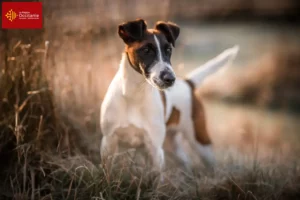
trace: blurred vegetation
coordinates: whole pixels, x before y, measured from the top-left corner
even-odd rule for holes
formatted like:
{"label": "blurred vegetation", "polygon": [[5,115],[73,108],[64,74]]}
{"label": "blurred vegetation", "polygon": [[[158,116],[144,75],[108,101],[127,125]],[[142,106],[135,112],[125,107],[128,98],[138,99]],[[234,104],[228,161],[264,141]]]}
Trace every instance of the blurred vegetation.
{"label": "blurred vegetation", "polygon": [[[257,105],[261,107],[279,110],[285,110],[294,113],[299,113],[300,109],[300,95],[299,91],[300,85],[300,46],[292,44],[284,40],[277,45],[272,52],[263,56],[257,60],[249,64],[246,69],[236,71],[235,73],[228,73],[221,77],[217,77],[204,86],[201,91],[202,95],[211,98],[223,99],[231,102],[248,103],[253,105]],[[229,80],[220,84],[219,82],[225,79]]]}

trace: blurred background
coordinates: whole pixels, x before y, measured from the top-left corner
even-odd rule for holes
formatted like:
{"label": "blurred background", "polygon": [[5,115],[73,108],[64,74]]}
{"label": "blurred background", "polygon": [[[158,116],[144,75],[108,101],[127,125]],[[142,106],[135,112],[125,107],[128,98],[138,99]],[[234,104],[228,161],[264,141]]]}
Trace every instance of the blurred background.
{"label": "blurred background", "polygon": [[[74,148],[87,156],[98,156],[101,137],[99,122],[99,114],[101,102],[109,85],[118,67],[124,47],[122,40],[117,36],[117,25],[128,20],[142,18],[146,20],[149,28],[154,26],[155,22],[159,20],[173,21],[180,26],[181,32],[172,57],[172,64],[178,75],[182,77],[189,72],[228,48],[238,44],[241,50],[233,64],[225,70],[210,77],[197,92],[204,101],[207,118],[207,124],[218,155],[225,160],[225,152],[234,152],[235,156],[255,155],[264,158],[272,156],[284,160],[295,156],[299,152],[300,128],[300,2],[296,0],[275,1],[271,0],[155,0],[150,1],[142,0],[65,0],[61,1],[43,0],[44,26],[43,30],[7,30],[1,29],[0,34],[0,100],[1,134],[0,156],[14,163],[18,159],[11,155],[15,153],[24,160],[24,147],[31,152],[38,150],[53,151],[62,155],[72,155]],[[49,41],[49,46],[45,46],[45,41]]]}
{"label": "blurred background", "polygon": [[85,1],[60,2],[50,1],[44,1],[45,20],[43,38],[50,41],[49,63],[47,67],[52,73],[51,82],[54,97],[61,111],[78,124],[83,122],[97,126],[99,107],[108,86],[118,67],[124,45],[122,41],[117,35],[117,25],[123,22],[137,18],[144,18],[151,29],[157,20],[166,20],[176,22],[181,28],[181,33],[172,60],[173,66],[179,76],[183,76],[187,73],[215,56],[224,50],[236,44],[240,45],[240,53],[233,65],[224,72],[216,75],[207,80],[198,93],[207,100],[208,125],[214,141],[222,143],[226,140],[231,144],[236,139],[239,145],[241,141],[251,144],[256,137],[258,131],[260,139],[265,138],[268,143],[276,143],[276,149],[283,142],[281,137],[290,138],[300,130],[298,125],[299,119],[295,113],[300,111],[300,51],[299,2],[291,0],[274,2],[270,0],[258,1],[228,0],[200,1],[196,0],[180,1],[165,0],[161,1],[101,1],[89,0]]}

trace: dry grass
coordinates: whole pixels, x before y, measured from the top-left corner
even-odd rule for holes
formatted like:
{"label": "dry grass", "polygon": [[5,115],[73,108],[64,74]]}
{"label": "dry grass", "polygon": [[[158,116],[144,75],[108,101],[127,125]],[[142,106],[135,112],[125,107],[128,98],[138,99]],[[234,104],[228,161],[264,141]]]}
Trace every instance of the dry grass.
{"label": "dry grass", "polygon": [[[266,156],[261,157],[259,149],[254,141],[249,151],[241,153],[237,148],[226,149],[226,145],[216,149],[218,164],[214,174],[208,173],[200,165],[194,169],[194,173],[187,173],[178,165],[172,165],[173,159],[168,158],[169,166],[164,173],[165,183],[159,183],[156,173],[147,165],[138,165],[132,162],[120,163],[111,172],[99,162],[97,145],[101,136],[98,134],[98,141],[91,142],[94,138],[87,139],[84,130],[75,128],[72,120],[63,116],[54,102],[52,84],[48,78],[46,60],[47,48],[37,48],[19,42],[9,47],[8,59],[1,75],[1,160],[1,179],[0,194],[3,199],[137,199],[296,199],[300,197],[300,171],[297,151],[282,152],[277,144],[273,145],[272,151]],[[253,130],[245,129],[252,136]],[[233,121],[242,124],[236,120]],[[85,124],[76,124],[80,126]],[[98,120],[94,118],[90,120]]]}

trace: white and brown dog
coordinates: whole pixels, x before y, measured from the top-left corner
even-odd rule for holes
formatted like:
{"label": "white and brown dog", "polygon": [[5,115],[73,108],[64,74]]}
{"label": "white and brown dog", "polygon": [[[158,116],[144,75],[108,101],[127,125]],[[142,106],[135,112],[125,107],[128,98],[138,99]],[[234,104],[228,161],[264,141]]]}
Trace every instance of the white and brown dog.
{"label": "white and brown dog", "polygon": [[[164,165],[164,155],[163,144],[168,130],[176,131],[188,140],[192,149],[195,149],[201,156],[205,164],[213,165],[214,158],[211,146],[211,141],[206,129],[205,119],[203,107],[200,101],[195,96],[194,91],[202,82],[205,78],[230,62],[236,55],[238,51],[238,47],[234,47],[225,51],[215,58],[197,69],[187,76],[186,80],[177,79],[171,65],[170,59],[175,42],[180,32],[180,28],[175,24],[168,22],[157,22],[154,29],[148,29],[145,21],[141,19],[120,24],[117,32],[123,40],[126,46],[118,71],[115,76],[110,85],[101,107],[101,127],[103,135],[101,146],[101,157],[104,158],[117,152],[119,142],[127,143],[132,147],[138,147],[144,144],[151,156],[154,166],[161,170]],[[190,162],[189,158],[182,148],[181,144],[180,137],[173,137],[174,151],[183,162],[187,164]]]}

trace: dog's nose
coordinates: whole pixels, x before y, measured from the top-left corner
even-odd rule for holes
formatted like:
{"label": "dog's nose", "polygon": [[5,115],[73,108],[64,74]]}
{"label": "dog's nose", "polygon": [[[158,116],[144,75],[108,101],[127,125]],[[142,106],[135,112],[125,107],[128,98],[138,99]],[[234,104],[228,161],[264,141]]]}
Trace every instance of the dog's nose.
{"label": "dog's nose", "polygon": [[161,75],[161,79],[166,85],[171,86],[175,81],[175,76],[172,74],[168,72],[162,72]]}

